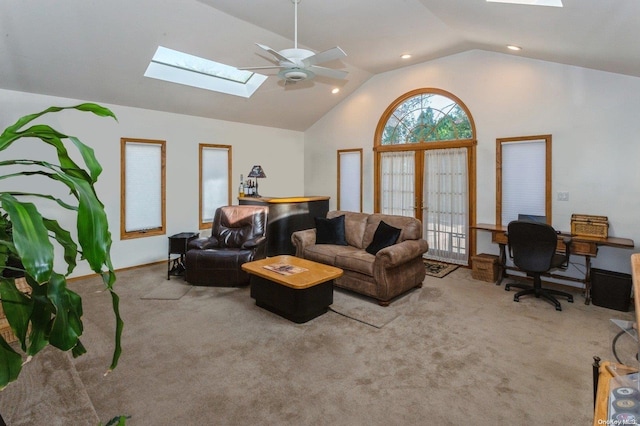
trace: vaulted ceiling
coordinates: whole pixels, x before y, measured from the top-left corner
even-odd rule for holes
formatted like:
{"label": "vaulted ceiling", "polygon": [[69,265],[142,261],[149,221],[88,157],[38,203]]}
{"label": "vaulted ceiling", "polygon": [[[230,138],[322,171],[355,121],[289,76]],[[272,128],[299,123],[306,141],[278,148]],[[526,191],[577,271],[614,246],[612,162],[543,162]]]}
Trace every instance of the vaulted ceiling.
{"label": "vaulted ceiling", "polygon": [[[294,47],[294,8],[292,0],[67,0],[60,2],[44,2],[37,0],[8,0],[0,3],[0,88],[121,105],[304,131],[338,103],[375,74],[474,49],[498,52],[640,77],[640,0],[563,0],[563,8],[490,3],[480,0],[300,0],[298,12],[298,45],[318,52],[339,45],[347,54],[346,58],[325,65],[349,71],[346,81],[337,81],[318,77],[312,81],[284,85],[274,69],[261,72],[270,76],[251,98],[243,98],[142,77],[157,47],[162,46],[238,67],[269,65],[269,55],[255,46],[256,41],[278,50]],[[508,53],[506,44],[522,46],[521,52]],[[403,53],[411,53],[412,59],[399,59]],[[330,92],[335,86],[342,88],[336,96]]]}

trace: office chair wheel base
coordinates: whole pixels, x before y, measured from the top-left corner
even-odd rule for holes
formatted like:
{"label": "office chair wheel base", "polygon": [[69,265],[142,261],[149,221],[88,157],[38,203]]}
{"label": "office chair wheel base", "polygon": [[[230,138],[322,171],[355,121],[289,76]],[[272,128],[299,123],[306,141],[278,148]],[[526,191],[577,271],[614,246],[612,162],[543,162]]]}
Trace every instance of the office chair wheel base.
{"label": "office chair wheel base", "polygon": [[561,306],[557,305],[556,305],[555,309],[557,310],[555,311],[562,311],[562,310]]}
{"label": "office chair wheel base", "polygon": [[514,299],[513,297],[514,302],[519,302],[519,297],[515,295],[514,294]]}

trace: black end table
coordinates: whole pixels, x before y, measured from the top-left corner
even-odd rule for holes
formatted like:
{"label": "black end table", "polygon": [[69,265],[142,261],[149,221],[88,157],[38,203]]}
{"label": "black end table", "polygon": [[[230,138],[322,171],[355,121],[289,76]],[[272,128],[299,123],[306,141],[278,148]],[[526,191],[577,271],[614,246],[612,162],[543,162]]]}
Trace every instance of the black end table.
{"label": "black end table", "polygon": [[[188,243],[199,236],[199,233],[183,232],[168,237],[169,241],[168,252],[168,266],[167,279],[169,280],[171,275],[178,276],[184,276],[185,267],[184,258],[187,251]],[[172,268],[171,254],[180,254],[179,258],[175,259]]]}

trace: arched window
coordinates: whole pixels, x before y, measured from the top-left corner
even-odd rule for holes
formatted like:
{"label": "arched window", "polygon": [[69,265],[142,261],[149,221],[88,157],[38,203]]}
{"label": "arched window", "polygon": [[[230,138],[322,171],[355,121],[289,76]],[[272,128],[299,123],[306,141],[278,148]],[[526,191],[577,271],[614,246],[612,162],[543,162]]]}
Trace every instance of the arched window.
{"label": "arched window", "polygon": [[413,143],[468,139],[473,139],[473,126],[465,109],[454,99],[439,93],[428,92],[414,95],[401,101],[390,113],[383,128],[380,141],[380,145],[414,144]]}
{"label": "arched window", "polygon": [[437,89],[426,88],[412,91],[399,97],[384,112],[377,126],[374,143],[375,173],[375,192],[374,207],[377,212],[410,216],[420,219],[423,224],[423,236],[429,243],[428,258],[466,265],[474,246],[473,235],[469,233],[470,225],[475,222],[475,199],[476,195],[475,170],[475,126],[471,115],[462,101],[450,93]]}

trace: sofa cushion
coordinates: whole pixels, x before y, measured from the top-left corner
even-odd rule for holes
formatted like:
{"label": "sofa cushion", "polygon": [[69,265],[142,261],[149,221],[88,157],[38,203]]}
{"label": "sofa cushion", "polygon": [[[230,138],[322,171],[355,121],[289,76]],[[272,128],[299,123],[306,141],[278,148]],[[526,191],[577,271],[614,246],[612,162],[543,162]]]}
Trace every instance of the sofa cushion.
{"label": "sofa cushion", "polygon": [[380,221],[371,243],[367,246],[365,250],[370,254],[374,255],[380,250],[395,244],[400,236],[402,230],[389,225],[383,221]]}
{"label": "sofa cushion", "polygon": [[333,218],[341,215],[345,215],[345,226],[346,240],[349,246],[352,246],[357,248],[364,249],[363,240],[369,214],[357,212],[337,211],[329,211],[326,218]]}
{"label": "sofa cushion", "polygon": [[361,249],[357,249],[353,247],[348,247],[352,250],[345,250],[336,254],[334,266],[345,270],[357,272],[373,278],[374,273],[373,268],[375,256],[368,253]]}
{"label": "sofa cushion", "polygon": [[324,244],[347,245],[347,242],[345,238],[345,216],[342,215],[337,217],[329,219],[318,217],[314,218],[316,227],[316,244]]}
{"label": "sofa cushion", "polygon": [[304,258],[313,261],[326,264],[335,266],[335,259],[337,254],[346,250],[353,249],[348,246],[335,245],[327,244],[314,244],[305,247],[304,252]]}

